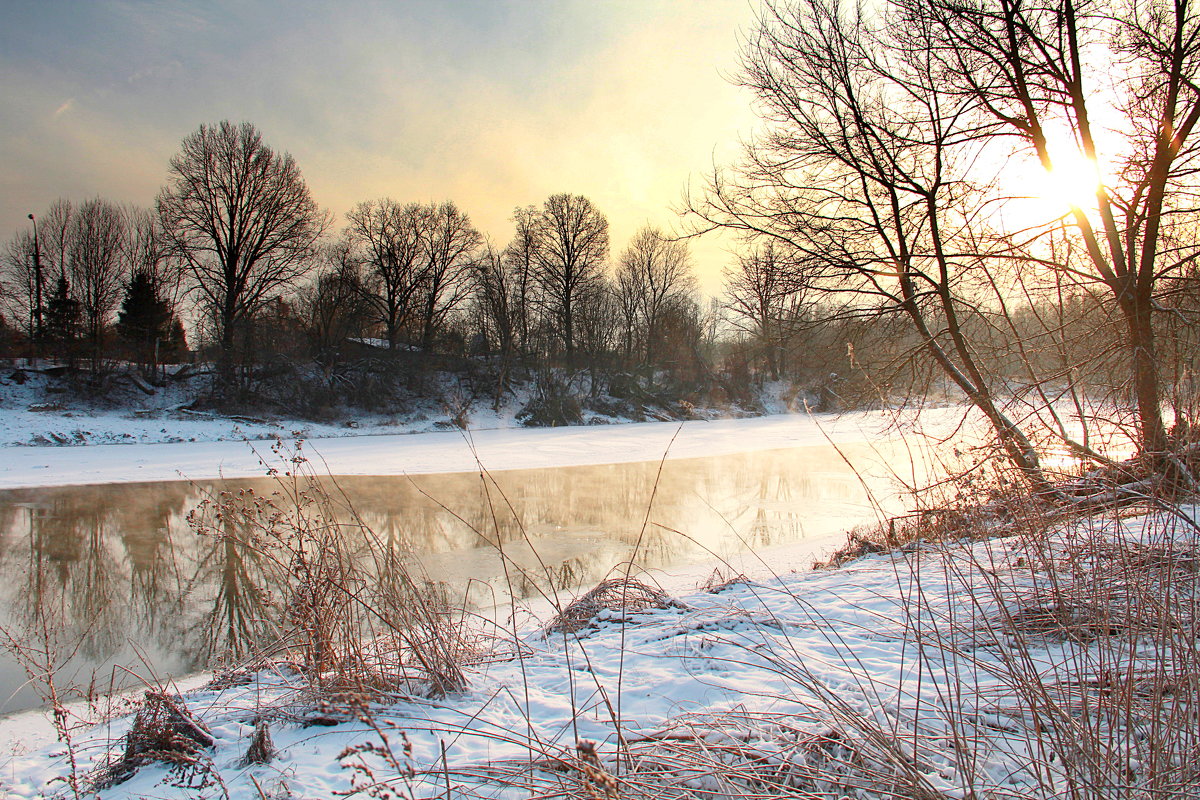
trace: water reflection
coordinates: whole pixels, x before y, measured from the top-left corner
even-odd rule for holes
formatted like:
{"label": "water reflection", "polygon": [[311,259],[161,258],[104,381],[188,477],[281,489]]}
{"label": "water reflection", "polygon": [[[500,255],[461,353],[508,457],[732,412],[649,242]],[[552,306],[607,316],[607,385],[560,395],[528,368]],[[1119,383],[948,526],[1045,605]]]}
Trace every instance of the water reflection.
{"label": "water reflection", "polygon": [[[842,531],[871,514],[861,482],[830,448],[801,448],[664,463],[640,463],[477,474],[325,479],[325,490],[341,501],[385,544],[375,573],[389,581],[415,563],[452,598],[473,606],[486,606],[597,581],[632,555],[640,567],[655,568]],[[204,668],[216,656],[239,657],[280,626],[271,599],[288,592],[270,552],[251,544],[252,529],[235,514],[215,515],[204,501],[218,496],[250,498],[261,504],[280,486],[270,480],[130,484],[0,491],[0,621],[10,630],[52,629],[63,647],[79,647],[59,680],[99,673],[103,685],[123,675],[123,667],[178,675]],[[2,654],[0,668],[0,711],[10,711],[36,702],[17,663]],[[864,448],[856,454],[861,464],[879,459]]]}

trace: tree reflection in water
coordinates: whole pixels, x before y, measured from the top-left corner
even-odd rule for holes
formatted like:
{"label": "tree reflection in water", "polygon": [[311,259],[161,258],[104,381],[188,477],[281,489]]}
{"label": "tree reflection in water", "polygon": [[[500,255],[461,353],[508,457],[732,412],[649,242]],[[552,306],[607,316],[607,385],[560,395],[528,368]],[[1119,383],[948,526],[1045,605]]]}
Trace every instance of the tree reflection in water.
{"label": "tree reflection in water", "polygon": [[[636,549],[637,566],[651,569],[713,556],[720,557],[845,528],[871,514],[860,481],[828,447],[667,462],[659,476],[657,463],[388,478],[339,478],[328,487],[344,501],[345,553],[372,560],[369,573],[399,601],[413,594],[412,575],[428,575],[455,602],[488,606],[597,583]],[[96,666],[130,658],[130,639],[178,672],[197,670],[219,658],[238,660],[279,636],[292,590],[288,569],[258,538],[247,517],[217,514],[212,498],[238,497],[253,504],[279,487],[270,479],[93,486],[0,491],[0,570],[7,579],[0,586],[0,622],[12,629],[30,625],[52,608],[68,636],[82,640],[80,662]],[[0,693],[20,683],[9,665],[0,664]],[[644,533],[641,527],[653,492],[654,501]],[[370,549],[359,526],[374,532]]]}
{"label": "tree reflection in water", "polygon": [[204,610],[203,616],[191,623],[185,641],[195,663],[205,664],[220,656],[235,661],[243,659],[277,629],[277,622],[269,612],[268,603],[270,578],[267,573],[265,556],[249,524],[223,515],[211,525],[203,518],[203,508],[200,514],[191,516],[202,541],[195,570],[186,592],[189,607]]}

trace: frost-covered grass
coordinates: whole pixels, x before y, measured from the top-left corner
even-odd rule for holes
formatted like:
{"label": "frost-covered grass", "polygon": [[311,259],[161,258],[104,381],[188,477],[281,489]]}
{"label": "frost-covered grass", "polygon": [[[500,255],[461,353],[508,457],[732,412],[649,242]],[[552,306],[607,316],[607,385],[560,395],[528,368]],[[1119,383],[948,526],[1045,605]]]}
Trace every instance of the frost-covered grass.
{"label": "frost-covered grass", "polygon": [[[406,686],[336,685],[301,651],[226,674],[174,701],[212,737],[212,746],[185,746],[162,760],[147,758],[127,781],[102,790],[101,797],[557,797],[738,798],[761,797],[1188,797],[1200,791],[1200,658],[1196,624],[1198,566],[1195,508],[1182,511],[1070,521],[1045,529],[1034,526],[1002,539],[921,543],[826,570],[726,582],[631,612],[612,599],[584,627],[544,625],[548,620],[478,622],[444,630],[441,645],[471,643],[458,651],[463,684],[432,691],[417,669]],[[0,772],[2,791],[12,797],[71,796],[71,769],[82,793],[124,754],[133,717],[125,714],[92,728],[72,730],[72,739],[15,757]],[[260,755],[265,730],[272,745],[264,764],[246,756],[257,736]],[[301,625],[299,642],[316,642]]]}

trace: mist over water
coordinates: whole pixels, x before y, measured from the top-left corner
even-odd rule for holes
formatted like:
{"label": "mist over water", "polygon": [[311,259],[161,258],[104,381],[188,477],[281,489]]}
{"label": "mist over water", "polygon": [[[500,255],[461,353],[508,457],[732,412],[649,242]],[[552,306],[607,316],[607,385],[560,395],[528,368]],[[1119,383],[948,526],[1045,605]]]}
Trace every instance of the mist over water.
{"label": "mist over water", "polygon": [[[632,558],[638,568],[653,571],[835,534],[875,517],[863,480],[884,501],[896,494],[876,450],[862,446],[843,451],[861,472],[856,474],[833,447],[810,447],[664,462],[651,462],[479,473],[318,479],[324,492],[403,560],[410,571],[436,585],[449,601],[476,610],[592,585]],[[0,491],[0,621],[56,664],[67,661],[57,679],[102,690],[138,684],[135,675],[180,676],[214,667],[230,654],[244,653],[281,620],[264,619],[290,589],[260,551],[246,545],[228,519],[217,519],[213,500],[223,497],[270,499],[283,485],[267,478],[251,480],[120,484]],[[22,667],[8,653],[0,656],[0,714],[38,704]],[[351,524],[346,535],[362,537],[361,530]]]}

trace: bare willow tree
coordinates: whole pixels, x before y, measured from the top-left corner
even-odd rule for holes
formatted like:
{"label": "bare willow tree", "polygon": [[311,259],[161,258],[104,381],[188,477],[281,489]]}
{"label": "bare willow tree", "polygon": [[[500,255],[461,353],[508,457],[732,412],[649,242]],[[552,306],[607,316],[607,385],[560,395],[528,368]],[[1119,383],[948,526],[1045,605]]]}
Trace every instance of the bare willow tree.
{"label": "bare willow tree", "polygon": [[757,97],[768,124],[764,134],[748,145],[745,159],[733,173],[716,173],[703,198],[690,200],[690,209],[703,226],[731,228],[751,240],[774,240],[792,262],[805,267],[805,279],[862,314],[901,315],[920,337],[921,349],[989,420],[1006,455],[1039,490],[1048,488],[1035,447],[999,401],[987,363],[968,338],[970,322],[985,313],[996,287],[988,272],[1011,256],[1009,243],[983,234],[988,221],[980,215],[994,183],[986,172],[986,145],[998,134],[1002,124],[980,112],[977,99],[943,92],[944,70],[931,55],[937,43],[928,28],[897,26],[890,16],[836,0],[799,0],[765,4],[756,31],[748,37],[743,52],[743,79]]}
{"label": "bare willow tree", "polygon": [[578,329],[582,307],[602,293],[597,290],[603,281],[603,272],[609,251],[608,219],[585,196],[563,193],[550,196],[544,203],[537,218],[537,246],[535,254],[537,293],[544,310],[568,360],[574,359],[578,343]]}
{"label": "bare willow tree", "polygon": [[527,342],[528,305],[526,292],[528,288],[530,272],[521,269],[521,261],[509,258],[508,252],[496,250],[490,243],[486,243],[480,256],[475,259],[472,270],[475,328],[487,347],[494,347],[499,357],[492,405],[498,410],[509,385],[509,377]]}
{"label": "bare willow tree", "polygon": [[659,229],[647,226],[638,231],[619,258],[615,279],[615,287],[624,319],[626,349],[632,351],[637,345],[641,364],[653,366],[663,345],[665,319],[673,312],[694,303],[696,282],[686,241],[669,238]]}
{"label": "bare willow tree", "polygon": [[162,223],[178,254],[185,260],[196,288],[213,313],[220,350],[220,362],[223,378],[231,378],[236,332],[281,291],[306,271],[315,246],[330,221],[313,200],[292,155],[271,150],[253,124],[223,121],[213,126],[204,125],[183,140],[180,152],[170,160],[169,183],[158,195],[157,207]]}

